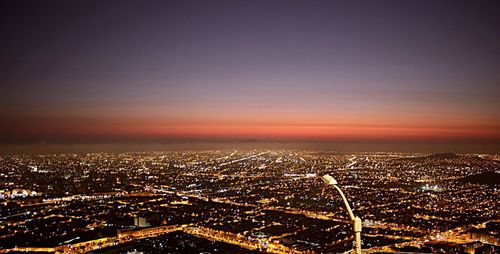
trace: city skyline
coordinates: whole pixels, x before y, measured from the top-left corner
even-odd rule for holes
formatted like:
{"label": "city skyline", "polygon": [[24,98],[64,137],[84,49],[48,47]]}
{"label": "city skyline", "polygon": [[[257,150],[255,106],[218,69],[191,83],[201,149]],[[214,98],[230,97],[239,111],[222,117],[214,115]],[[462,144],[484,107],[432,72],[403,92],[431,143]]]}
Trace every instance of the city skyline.
{"label": "city skyline", "polygon": [[104,2],[98,1],[74,2],[55,1],[47,2],[2,2],[1,43],[0,143],[17,151],[42,144],[99,144],[217,142],[238,142],[252,140],[263,142],[331,142],[355,144],[403,144],[393,150],[411,150],[413,143],[440,143],[440,150],[474,152],[470,149],[460,150],[469,143],[481,148],[477,152],[499,152],[500,130],[500,29],[500,4],[492,1],[457,2],[443,1],[423,4],[417,1],[337,2],[327,1],[255,1],[147,1]]}

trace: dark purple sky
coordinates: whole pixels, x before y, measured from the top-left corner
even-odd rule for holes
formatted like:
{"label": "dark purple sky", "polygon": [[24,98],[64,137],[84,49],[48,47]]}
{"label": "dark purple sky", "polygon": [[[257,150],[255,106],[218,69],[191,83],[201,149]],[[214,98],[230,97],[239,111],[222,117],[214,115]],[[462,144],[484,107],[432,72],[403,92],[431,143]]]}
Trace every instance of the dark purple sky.
{"label": "dark purple sky", "polygon": [[500,139],[500,1],[156,1],[2,1],[0,11],[1,40],[0,55],[0,143],[9,144],[46,142],[65,143],[151,141],[194,139],[227,140],[254,138],[266,140],[399,141],[423,140],[449,142],[487,141],[497,145]]}

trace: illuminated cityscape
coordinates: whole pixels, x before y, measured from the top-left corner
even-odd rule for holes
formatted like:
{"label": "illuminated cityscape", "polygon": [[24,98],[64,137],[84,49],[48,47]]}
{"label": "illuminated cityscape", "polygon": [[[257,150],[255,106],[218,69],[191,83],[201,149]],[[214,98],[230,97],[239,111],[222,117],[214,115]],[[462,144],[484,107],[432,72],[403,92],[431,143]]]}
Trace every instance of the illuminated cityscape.
{"label": "illuminated cityscape", "polygon": [[2,0],[0,6],[0,253],[202,254],[275,253],[317,254],[350,253],[500,253],[500,0],[360,0],[44,0]]}
{"label": "illuminated cityscape", "polygon": [[327,172],[336,178],[350,200],[354,211],[362,219],[363,229],[362,248],[364,253],[389,252],[441,252],[496,253],[500,250],[499,155],[480,155],[380,153],[363,153],[347,154],[331,152],[291,150],[215,150],[209,151],[71,154],[30,156],[26,155],[0,156],[1,236],[0,240],[1,252],[39,251],[65,253],[93,252],[97,253],[158,252],[183,253],[197,252],[246,253],[336,253],[351,250],[353,235],[349,217],[339,196],[318,178],[322,173]]}

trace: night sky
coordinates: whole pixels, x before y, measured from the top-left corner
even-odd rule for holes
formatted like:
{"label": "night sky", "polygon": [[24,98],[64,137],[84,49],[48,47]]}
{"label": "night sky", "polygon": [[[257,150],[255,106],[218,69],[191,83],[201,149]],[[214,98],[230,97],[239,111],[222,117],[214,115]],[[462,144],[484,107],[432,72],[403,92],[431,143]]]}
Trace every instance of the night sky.
{"label": "night sky", "polygon": [[56,144],[209,141],[221,142],[254,139],[262,141],[404,142],[448,142],[451,146],[457,142],[486,142],[498,147],[500,140],[500,1],[151,1],[2,1],[0,9],[0,143],[6,145],[52,143]]}

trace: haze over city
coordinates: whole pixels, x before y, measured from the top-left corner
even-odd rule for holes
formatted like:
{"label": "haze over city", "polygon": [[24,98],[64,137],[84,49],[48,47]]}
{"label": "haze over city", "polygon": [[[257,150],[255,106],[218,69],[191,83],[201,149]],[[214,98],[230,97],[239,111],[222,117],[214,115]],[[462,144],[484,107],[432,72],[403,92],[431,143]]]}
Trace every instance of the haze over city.
{"label": "haze over city", "polygon": [[361,2],[339,1],[123,1],[49,1],[4,1],[1,10],[1,48],[0,139],[5,151],[43,151],[52,147],[93,144],[98,151],[103,143],[111,150],[114,144],[141,144],[140,149],[149,144],[232,142],[334,143],[332,149],[361,150],[384,150],[424,151],[427,144],[431,151],[498,152],[500,137],[500,29],[499,3],[492,1],[437,1],[423,4],[418,1],[379,1]]}

